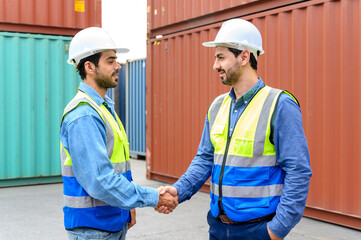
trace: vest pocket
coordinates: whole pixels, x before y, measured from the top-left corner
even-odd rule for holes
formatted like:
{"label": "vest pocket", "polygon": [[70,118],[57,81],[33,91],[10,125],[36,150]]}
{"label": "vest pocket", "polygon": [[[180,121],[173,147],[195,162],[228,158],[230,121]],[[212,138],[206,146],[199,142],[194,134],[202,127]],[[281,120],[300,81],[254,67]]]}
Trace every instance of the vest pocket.
{"label": "vest pocket", "polygon": [[238,155],[246,157],[253,157],[253,151],[254,141],[252,140],[241,138],[236,138],[234,144],[233,150],[236,155]]}
{"label": "vest pocket", "polygon": [[[224,124],[214,124],[211,130],[211,140],[215,148],[215,153],[217,153],[221,152],[224,147],[225,147],[226,143],[227,134],[225,133],[226,125]],[[216,143],[218,144],[215,144]]]}

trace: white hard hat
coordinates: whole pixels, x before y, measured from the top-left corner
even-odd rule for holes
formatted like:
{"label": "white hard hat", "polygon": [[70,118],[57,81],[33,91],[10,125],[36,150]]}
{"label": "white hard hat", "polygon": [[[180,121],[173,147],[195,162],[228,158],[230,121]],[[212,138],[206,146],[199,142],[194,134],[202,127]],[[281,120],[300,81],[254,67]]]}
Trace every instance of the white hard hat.
{"label": "white hard hat", "polygon": [[67,62],[74,65],[76,68],[80,61],[80,60],[97,53],[102,52],[108,50],[114,50],[118,53],[128,53],[129,49],[117,47],[115,43],[107,31],[101,28],[97,27],[91,27],[82,30],[75,35],[71,41],[69,48],[69,58]]}
{"label": "white hard hat", "polygon": [[254,56],[257,60],[257,51],[259,51],[259,54],[263,54],[264,50],[262,48],[262,38],[260,33],[254,25],[248,21],[241,19],[232,19],[223,23],[214,41],[208,42],[204,42],[202,46],[211,47],[215,47],[220,46],[233,48],[241,50],[249,50]]}

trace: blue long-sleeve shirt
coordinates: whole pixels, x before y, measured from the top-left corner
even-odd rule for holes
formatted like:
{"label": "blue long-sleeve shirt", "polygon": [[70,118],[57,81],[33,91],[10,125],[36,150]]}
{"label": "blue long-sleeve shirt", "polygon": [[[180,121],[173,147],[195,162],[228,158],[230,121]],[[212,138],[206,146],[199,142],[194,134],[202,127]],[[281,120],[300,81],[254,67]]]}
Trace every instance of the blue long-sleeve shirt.
{"label": "blue long-sleeve shirt", "polygon": [[[275,147],[277,160],[280,166],[285,173],[283,192],[278,206],[276,212],[276,216],[268,224],[269,229],[279,237],[284,238],[294,226],[298,223],[302,216],[306,203],[308,192],[310,178],[312,174],[308,149],[302,123],[302,118],[300,108],[290,96],[282,93],[275,111],[275,117],[272,125],[274,129],[273,136],[273,140]],[[179,195],[179,203],[189,199],[199,190],[210,176],[213,165],[214,149],[210,139],[208,118],[206,118],[202,136],[197,153],[184,175],[172,186],[176,187]],[[265,86],[262,80],[259,78],[258,82],[246,93],[235,102],[236,98],[232,87],[229,94],[232,99],[229,132],[230,136],[238,119],[245,109],[247,105],[261,88]]]}
{"label": "blue long-sleeve shirt", "polygon": [[[62,124],[61,129],[60,138],[63,145],[68,151],[71,157],[73,170],[76,178],[79,183],[89,195],[110,205],[125,209],[132,209],[138,207],[154,207],[157,205],[159,196],[157,190],[152,188],[144,187],[129,182],[124,176],[115,174],[112,164],[107,155],[106,129],[103,121],[99,115],[93,108],[88,105],[81,105],[66,115]],[[81,82],[78,88],[90,96],[99,106],[103,104],[111,113],[114,117],[114,102],[106,96],[104,100],[93,88]]]}

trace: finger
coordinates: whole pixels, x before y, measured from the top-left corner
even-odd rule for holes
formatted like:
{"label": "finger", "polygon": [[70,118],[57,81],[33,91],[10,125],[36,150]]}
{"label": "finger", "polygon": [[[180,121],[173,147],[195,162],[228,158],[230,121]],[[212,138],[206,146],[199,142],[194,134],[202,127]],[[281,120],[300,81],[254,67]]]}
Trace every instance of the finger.
{"label": "finger", "polygon": [[156,210],[156,211],[160,213],[164,213],[167,209],[166,207],[162,206],[158,206]]}
{"label": "finger", "polygon": [[158,188],[158,191],[160,195],[164,195],[166,192],[166,188],[163,186],[162,186]]}

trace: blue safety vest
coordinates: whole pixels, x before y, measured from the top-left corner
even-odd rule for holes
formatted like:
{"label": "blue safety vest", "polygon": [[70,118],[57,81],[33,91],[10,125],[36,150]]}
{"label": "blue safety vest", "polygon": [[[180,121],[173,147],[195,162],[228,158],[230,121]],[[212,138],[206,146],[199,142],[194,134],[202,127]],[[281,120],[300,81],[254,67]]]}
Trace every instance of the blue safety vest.
{"label": "blue safety vest", "polygon": [[266,86],[261,89],[253,98],[237,121],[231,136],[228,138],[231,101],[229,94],[224,94],[217,97],[210,106],[208,113],[208,118],[210,125],[210,136],[214,149],[214,165],[212,171],[210,186],[211,206],[212,215],[216,217],[220,214],[220,206],[232,221],[243,222],[266,216],[275,212],[282,193],[284,181],[284,173],[277,162],[275,148],[269,139],[271,131],[271,122],[276,105],[281,92],[290,93],[272,88]]}

